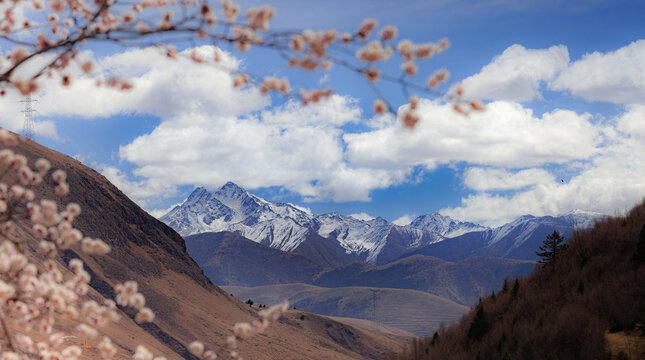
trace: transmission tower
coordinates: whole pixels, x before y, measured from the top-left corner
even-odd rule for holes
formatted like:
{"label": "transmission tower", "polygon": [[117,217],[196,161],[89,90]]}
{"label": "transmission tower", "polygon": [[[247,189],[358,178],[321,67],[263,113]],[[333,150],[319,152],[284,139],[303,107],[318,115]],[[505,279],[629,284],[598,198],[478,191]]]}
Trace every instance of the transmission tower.
{"label": "transmission tower", "polygon": [[35,133],[34,126],[33,117],[33,113],[36,111],[31,104],[38,101],[34,99],[29,94],[26,99],[20,101],[25,104],[25,108],[21,111],[24,113],[24,122],[22,132],[23,135],[28,138],[34,140]]}

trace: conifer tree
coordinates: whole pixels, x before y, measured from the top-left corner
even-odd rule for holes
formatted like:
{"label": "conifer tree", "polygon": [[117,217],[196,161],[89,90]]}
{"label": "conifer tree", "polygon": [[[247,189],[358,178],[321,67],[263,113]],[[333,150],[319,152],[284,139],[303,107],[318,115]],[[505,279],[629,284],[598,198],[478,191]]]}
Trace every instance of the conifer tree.
{"label": "conifer tree", "polygon": [[552,234],[547,236],[542,245],[539,247],[540,251],[536,252],[536,255],[540,257],[538,263],[545,265],[554,262],[559,255],[561,251],[564,246],[564,239],[556,229]]}
{"label": "conifer tree", "polygon": [[641,230],[639,240],[637,244],[637,248],[636,252],[634,256],[634,260],[637,262],[645,262],[645,224]]}
{"label": "conifer tree", "polygon": [[467,336],[472,339],[477,340],[481,339],[490,328],[490,324],[487,317],[485,313],[482,305],[480,304],[473,320],[470,325]]}

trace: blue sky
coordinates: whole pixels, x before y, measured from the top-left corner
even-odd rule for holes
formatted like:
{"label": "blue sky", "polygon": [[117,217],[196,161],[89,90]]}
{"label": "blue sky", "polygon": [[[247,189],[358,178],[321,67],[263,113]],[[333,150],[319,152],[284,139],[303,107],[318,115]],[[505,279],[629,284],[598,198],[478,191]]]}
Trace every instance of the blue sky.
{"label": "blue sky", "polygon": [[[419,63],[418,83],[443,66],[451,71],[450,83],[463,82],[467,93],[489,105],[486,112],[462,118],[441,101],[427,96],[420,109],[422,122],[412,133],[394,119],[374,117],[371,108],[375,97],[361,77],[337,66],[327,74],[285,69],[284,60],[265,50],[240,53],[224,47],[226,63],[252,73],[289,77],[294,88],[333,87],[336,95],[329,102],[304,109],[279,97],[263,97],[253,87],[238,93],[229,89],[230,75],[210,68],[173,63],[157,55],[155,49],[129,49],[91,45],[85,51],[98,61],[100,71],[122,74],[133,81],[136,89],[126,94],[94,89],[80,78],[72,89],[47,87],[38,95],[38,142],[81,160],[104,174],[144,208],[156,214],[183,200],[197,185],[215,189],[231,180],[268,199],[294,203],[317,213],[337,211],[344,214],[365,214],[402,222],[415,216],[436,211],[461,219],[495,226],[522,214],[551,215],[582,209],[612,214],[626,209],[645,197],[645,163],[638,155],[645,150],[645,29],[642,19],[645,3],[637,1],[329,1],[270,1],[278,10],[271,29],[333,28],[351,32],[367,16],[399,27],[398,40],[407,38],[418,44],[448,37],[452,47],[437,57]],[[16,131],[23,125],[16,96],[4,97],[0,124]],[[383,86],[388,98],[398,106],[407,102],[398,87]],[[239,1],[243,9],[265,3],[257,1]],[[400,59],[393,59],[389,69],[398,70]],[[194,45],[179,43],[181,50]]]}

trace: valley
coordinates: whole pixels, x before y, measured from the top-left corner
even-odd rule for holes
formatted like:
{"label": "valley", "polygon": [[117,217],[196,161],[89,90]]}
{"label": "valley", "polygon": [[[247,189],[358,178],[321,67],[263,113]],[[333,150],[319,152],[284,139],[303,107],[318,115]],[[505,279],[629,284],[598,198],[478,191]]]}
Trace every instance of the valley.
{"label": "valley", "polygon": [[470,308],[441,297],[417,290],[365,287],[345,287],[327,288],[304,284],[293,283],[252,287],[230,286],[221,287],[242,301],[252,299],[255,303],[266,304],[273,304],[287,298],[297,309],[328,316],[370,320],[369,326],[374,327],[379,330],[378,326],[383,325],[390,328],[398,328],[419,337],[430,336],[442,323],[449,324],[458,320]]}
{"label": "valley", "polygon": [[[437,213],[419,216],[408,225],[399,226],[380,218],[362,220],[336,213],[312,215],[289,204],[272,202],[258,197],[230,182],[214,192],[201,188],[195,189],[185,201],[160,218],[184,236],[188,252],[210,279],[243,301],[250,299],[259,303],[274,303],[286,298],[300,309],[324,315],[369,321],[370,326],[378,322],[422,337],[432,333],[443,323],[451,323],[481,298],[500,288],[504,280],[528,275],[536,268],[535,252],[546,236],[556,230],[569,237],[574,230],[589,227],[603,215],[580,211],[556,217],[523,216],[512,222],[495,228],[455,220]],[[374,309],[374,292],[382,293],[383,319],[376,320]]]}

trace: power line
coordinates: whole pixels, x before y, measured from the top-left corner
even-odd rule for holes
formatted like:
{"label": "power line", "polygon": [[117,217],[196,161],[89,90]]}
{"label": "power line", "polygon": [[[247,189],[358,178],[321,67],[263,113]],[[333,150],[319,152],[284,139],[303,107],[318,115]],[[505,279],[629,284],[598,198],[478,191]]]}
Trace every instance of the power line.
{"label": "power line", "polygon": [[24,113],[24,120],[22,132],[23,135],[28,138],[34,140],[35,134],[33,118],[33,113],[36,111],[31,104],[38,101],[34,99],[29,94],[26,99],[20,101],[25,104],[25,108],[21,111]]}

